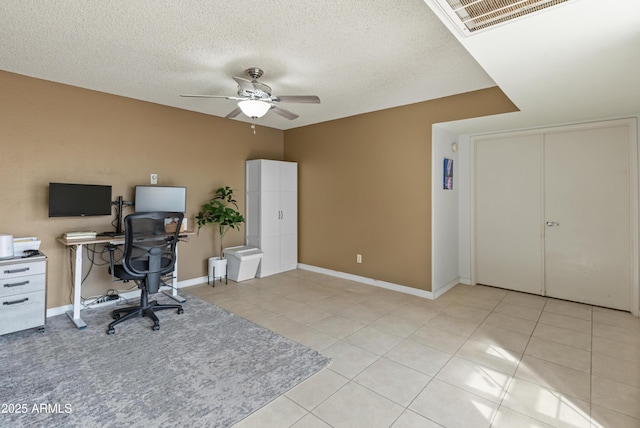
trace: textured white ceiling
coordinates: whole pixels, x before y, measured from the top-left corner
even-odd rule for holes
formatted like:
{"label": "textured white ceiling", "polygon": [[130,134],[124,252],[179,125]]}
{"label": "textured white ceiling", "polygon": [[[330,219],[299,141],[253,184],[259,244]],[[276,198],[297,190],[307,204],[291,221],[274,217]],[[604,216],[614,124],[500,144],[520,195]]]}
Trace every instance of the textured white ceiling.
{"label": "textured white ceiling", "polygon": [[[236,95],[236,84],[231,76],[242,76],[246,68],[256,66],[266,71],[260,81],[271,86],[274,95],[319,95],[321,105],[279,104],[301,116],[292,122],[272,113],[256,121],[261,125],[285,129],[495,86],[491,79],[422,0],[312,1],[178,0],[1,0],[0,5],[0,69],[48,80],[223,117],[236,107],[234,102],[222,99],[182,99],[179,94]],[[251,121],[241,114],[236,120]]]}
{"label": "textured white ceiling", "polygon": [[[257,121],[258,125],[287,129],[377,110],[437,98],[498,85],[522,112],[444,124],[454,132],[466,133],[564,123],[640,113],[640,0],[573,0],[541,13],[465,38],[452,26],[434,0],[299,1],[265,0],[0,0],[0,69],[6,71],[223,117],[236,107],[230,100],[180,98],[179,93],[235,95],[237,87],[231,76],[242,76],[245,68],[256,66],[266,70],[260,81],[271,86],[274,95],[319,95],[322,104],[279,104],[301,116],[293,122],[271,113]],[[233,120],[251,121],[242,115]]]}

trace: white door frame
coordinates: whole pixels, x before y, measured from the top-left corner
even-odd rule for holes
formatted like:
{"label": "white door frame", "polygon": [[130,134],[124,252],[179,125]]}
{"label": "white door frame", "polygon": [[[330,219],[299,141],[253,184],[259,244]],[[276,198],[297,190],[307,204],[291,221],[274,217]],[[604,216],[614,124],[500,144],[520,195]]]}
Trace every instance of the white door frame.
{"label": "white door frame", "polygon": [[637,119],[636,117],[622,119],[604,120],[578,124],[539,128],[517,131],[508,131],[496,133],[470,136],[469,142],[470,160],[470,187],[469,191],[470,203],[470,237],[471,285],[477,285],[476,262],[476,211],[475,207],[476,193],[475,185],[476,165],[475,159],[476,153],[475,147],[481,139],[493,136],[506,136],[510,135],[517,136],[542,134],[552,132],[598,128],[603,126],[616,126],[625,125],[629,126],[630,134],[630,211],[631,249],[630,253],[632,273],[631,311],[633,315],[640,316],[640,295],[639,268],[640,262],[638,258],[640,253],[638,235],[640,228],[640,222],[638,204],[639,179],[638,174],[639,155],[638,148]]}

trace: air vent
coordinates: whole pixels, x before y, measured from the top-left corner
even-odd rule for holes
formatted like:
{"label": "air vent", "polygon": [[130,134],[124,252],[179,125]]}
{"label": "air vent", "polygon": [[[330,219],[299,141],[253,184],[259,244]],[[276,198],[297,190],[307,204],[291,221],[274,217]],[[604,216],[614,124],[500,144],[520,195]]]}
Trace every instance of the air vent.
{"label": "air vent", "polygon": [[437,0],[438,4],[453,21],[456,26],[466,35],[474,34],[476,32],[490,28],[496,25],[503,24],[546,9],[570,1],[568,0]]}

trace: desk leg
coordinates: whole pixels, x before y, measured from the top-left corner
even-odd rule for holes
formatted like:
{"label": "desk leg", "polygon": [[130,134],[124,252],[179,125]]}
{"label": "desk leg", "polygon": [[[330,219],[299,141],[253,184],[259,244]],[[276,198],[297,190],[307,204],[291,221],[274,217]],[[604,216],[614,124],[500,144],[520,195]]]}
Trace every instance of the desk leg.
{"label": "desk leg", "polygon": [[176,245],[176,261],[173,274],[172,283],[172,290],[163,290],[162,293],[176,301],[180,303],[186,302],[186,299],[178,295],[177,289],[178,287],[178,245]]}
{"label": "desk leg", "polygon": [[86,327],[86,323],[80,318],[81,300],[82,267],[82,259],[83,251],[82,244],[78,244],[71,248],[75,253],[75,262],[73,267],[74,285],[73,310],[67,312],[68,316],[78,329],[83,329]]}

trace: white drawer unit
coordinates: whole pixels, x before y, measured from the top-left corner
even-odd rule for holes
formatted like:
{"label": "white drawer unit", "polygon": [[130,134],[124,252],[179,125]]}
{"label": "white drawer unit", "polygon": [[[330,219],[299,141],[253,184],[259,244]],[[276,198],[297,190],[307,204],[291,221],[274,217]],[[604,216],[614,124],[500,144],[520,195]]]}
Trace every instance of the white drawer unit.
{"label": "white drawer unit", "polygon": [[32,328],[44,328],[46,320],[46,257],[42,255],[28,258],[16,258],[0,261],[0,335]]}

